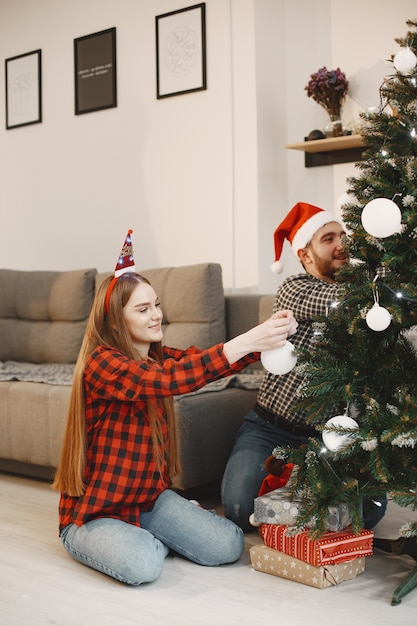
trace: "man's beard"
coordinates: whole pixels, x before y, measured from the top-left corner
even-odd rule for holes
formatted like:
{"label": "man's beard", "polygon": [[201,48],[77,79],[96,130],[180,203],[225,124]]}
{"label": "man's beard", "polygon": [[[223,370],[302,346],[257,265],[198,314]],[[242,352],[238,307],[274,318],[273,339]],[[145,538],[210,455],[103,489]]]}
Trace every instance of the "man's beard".
{"label": "man's beard", "polygon": [[324,259],[316,254],[312,247],[310,251],[313,257],[317,270],[321,274],[319,275],[325,276],[333,280],[335,279],[335,272],[339,269],[339,265],[336,269],[333,265],[334,260],[340,260],[342,257],[344,261],[347,260],[347,256],[340,257],[337,259]]}

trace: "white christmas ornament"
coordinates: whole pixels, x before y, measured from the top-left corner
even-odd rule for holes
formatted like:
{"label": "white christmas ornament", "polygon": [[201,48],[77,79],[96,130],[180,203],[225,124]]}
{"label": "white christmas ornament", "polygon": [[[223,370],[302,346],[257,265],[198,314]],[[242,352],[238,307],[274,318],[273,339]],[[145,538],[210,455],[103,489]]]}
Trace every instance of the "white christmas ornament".
{"label": "white christmas ornament", "polygon": [[382,331],[386,329],[390,325],[391,321],[391,316],[388,310],[375,302],[371,309],[367,312],[366,317],[366,322],[369,328],[375,331]]}
{"label": "white christmas ornament", "polygon": [[369,202],[363,209],[361,217],[362,224],[365,230],[371,235],[377,238],[386,238],[400,231],[401,225],[401,212],[397,205],[393,201],[386,198],[378,198]]}
{"label": "white christmas ornament", "polygon": [[357,200],[355,196],[350,194],[346,192],[339,196],[337,200],[337,207],[340,214],[342,207],[346,204],[357,204]]}
{"label": "white christmas ornament", "polygon": [[284,346],[274,349],[265,351],[261,353],[261,362],[264,368],[269,372],[275,375],[282,375],[291,371],[297,363],[297,357],[295,353],[293,344],[287,340]]}
{"label": "white christmas ornament", "polygon": [[344,228],[348,234],[349,230],[343,220],[343,209],[344,205],[351,204],[357,204],[356,198],[352,195],[350,195],[346,192],[340,196],[337,201],[337,210],[334,211],[336,215],[342,224]]}
{"label": "white christmas ornament", "polygon": [[[345,446],[354,439],[354,433],[349,433],[341,434],[336,432],[333,430],[326,430],[326,428],[322,432],[322,438],[325,445],[330,451],[336,451]],[[330,419],[326,422],[325,427],[337,427],[348,429],[359,429],[358,423],[352,418],[346,415],[339,415]]]}
{"label": "white christmas ornament", "polygon": [[417,57],[409,47],[403,48],[395,55],[394,60],[394,65],[396,69],[400,72],[405,74],[413,70],[417,63]]}

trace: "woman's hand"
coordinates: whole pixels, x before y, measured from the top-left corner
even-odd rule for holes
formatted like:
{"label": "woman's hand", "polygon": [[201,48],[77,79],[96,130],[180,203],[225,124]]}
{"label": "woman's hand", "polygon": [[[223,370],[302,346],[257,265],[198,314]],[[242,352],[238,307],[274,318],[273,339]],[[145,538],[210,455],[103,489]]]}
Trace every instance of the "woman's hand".
{"label": "woman's hand", "polygon": [[277,312],[264,322],[231,340],[225,343],[223,347],[225,354],[230,364],[234,363],[244,356],[253,352],[260,352],[281,347],[285,344],[287,337],[295,333],[298,325],[290,310]]}
{"label": "woman's hand", "polygon": [[298,326],[298,323],[290,310],[281,310],[274,314],[272,317],[276,316],[279,318],[285,318],[287,319],[289,323],[289,327],[288,336],[294,335],[296,331]]}

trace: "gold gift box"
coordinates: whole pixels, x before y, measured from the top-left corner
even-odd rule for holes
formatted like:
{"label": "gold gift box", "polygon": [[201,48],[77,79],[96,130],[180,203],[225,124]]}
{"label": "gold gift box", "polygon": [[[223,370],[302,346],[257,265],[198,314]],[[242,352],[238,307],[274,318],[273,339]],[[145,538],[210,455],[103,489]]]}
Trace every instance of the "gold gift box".
{"label": "gold gift box", "polygon": [[365,557],[359,557],[346,562],[333,565],[328,565],[317,567],[269,547],[261,544],[250,547],[250,557],[253,568],[258,571],[279,577],[295,581],[307,585],[321,589],[337,585],[347,580],[352,580],[365,571]]}

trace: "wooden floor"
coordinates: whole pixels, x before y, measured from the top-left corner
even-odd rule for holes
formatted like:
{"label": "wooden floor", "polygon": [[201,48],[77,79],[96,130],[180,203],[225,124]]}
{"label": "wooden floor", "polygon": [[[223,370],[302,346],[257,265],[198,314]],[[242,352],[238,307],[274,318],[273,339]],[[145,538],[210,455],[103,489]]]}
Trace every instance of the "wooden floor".
{"label": "wooden floor", "polygon": [[[410,556],[392,557],[378,551],[366,559],[366,572],[354,580],[321,590],[252,570],[248,552],[250,546],[261,541],[256,532],[246,536],[246,551],[237,564],[216,568],[205,568],[176,557],[168,557],[163,574],[158,581],[139,587],[128,587],[73,561],[65,552],[57,535],[57,513],[58,495],[45,483],[0,473],[0,626],[131,626],[174,625],[261,626],[290,624],[294,626],[354,626],[387,625],[415,626],[417,619],[417,589],[406,595],[399,606],[391,606],[392,593],[416,563]],[[387,515],[376,530],[376,536],[396,537],[401,524],[415,515],[390,503]]]}

